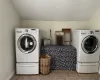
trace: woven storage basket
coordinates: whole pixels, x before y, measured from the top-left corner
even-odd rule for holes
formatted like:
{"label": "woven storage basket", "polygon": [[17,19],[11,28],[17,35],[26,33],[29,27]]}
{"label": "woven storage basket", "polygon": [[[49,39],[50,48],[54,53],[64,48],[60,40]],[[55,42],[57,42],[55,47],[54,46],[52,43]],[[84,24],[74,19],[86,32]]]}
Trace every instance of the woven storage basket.
{"label": "woven storage basket", "polygon": [[50,61],[51,57],[48,55],[41,55],[40,58],[40,70],[41,74],[48,74],[50,71]]}

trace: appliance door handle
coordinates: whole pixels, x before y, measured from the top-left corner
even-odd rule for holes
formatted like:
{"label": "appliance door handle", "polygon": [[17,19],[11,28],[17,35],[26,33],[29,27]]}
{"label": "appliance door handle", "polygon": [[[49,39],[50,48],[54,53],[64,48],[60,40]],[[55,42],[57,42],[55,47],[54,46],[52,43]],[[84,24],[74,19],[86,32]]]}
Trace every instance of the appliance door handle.
{"label": "appliance door handle", "polygon": [[21,66],[18,67],[34,67],[36,66],[25,65],[23,65]]}
{"label": "appliance door handle", "polygon": [[83,64],[80,66],[95,66],[97,65],[89,64]]}

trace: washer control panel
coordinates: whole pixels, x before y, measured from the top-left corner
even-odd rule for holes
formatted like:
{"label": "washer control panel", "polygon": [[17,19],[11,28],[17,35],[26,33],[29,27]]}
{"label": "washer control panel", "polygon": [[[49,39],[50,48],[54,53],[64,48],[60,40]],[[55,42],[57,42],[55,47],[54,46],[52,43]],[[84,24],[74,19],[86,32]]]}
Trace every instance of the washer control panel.
{"label": "washer control panel", "polygon": [[25,29],[25,32],[28,32],[28,29]]}
{"label": "washer control panel", "polygon": [[90,31],[90,34],[94,34],[94,31]]}
{"label": "washer control panel", "polygon": [[92,35],[99,32],[100,34],[100,30],[81,30],[81,35],[86,35],[84,34]]}

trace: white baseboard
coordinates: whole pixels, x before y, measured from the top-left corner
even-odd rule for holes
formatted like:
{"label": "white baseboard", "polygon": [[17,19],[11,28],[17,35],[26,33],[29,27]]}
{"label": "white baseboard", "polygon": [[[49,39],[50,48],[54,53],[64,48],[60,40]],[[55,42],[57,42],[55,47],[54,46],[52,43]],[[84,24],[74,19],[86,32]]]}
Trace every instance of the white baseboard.
{"label": "white baseboard", "polygon": [[9,75],[5,80],[10,80],[13,76],[15,74],[15,70],[10,74]]}

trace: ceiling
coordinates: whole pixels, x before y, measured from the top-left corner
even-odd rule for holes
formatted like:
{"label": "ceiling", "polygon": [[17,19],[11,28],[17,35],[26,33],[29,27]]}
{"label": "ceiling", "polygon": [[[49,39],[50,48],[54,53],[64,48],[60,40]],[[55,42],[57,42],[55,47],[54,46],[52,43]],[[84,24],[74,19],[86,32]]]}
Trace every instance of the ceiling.
{"label": "ceiling", "polygon": [[12,0],[14,6],[20,15],[22,19],[40,20],[58,20],[62,21],[63,20],[70,21],[74,21],[74,20],[78,21],[89,20],[94,13],[99,7],[100,9],[100,0]]}

